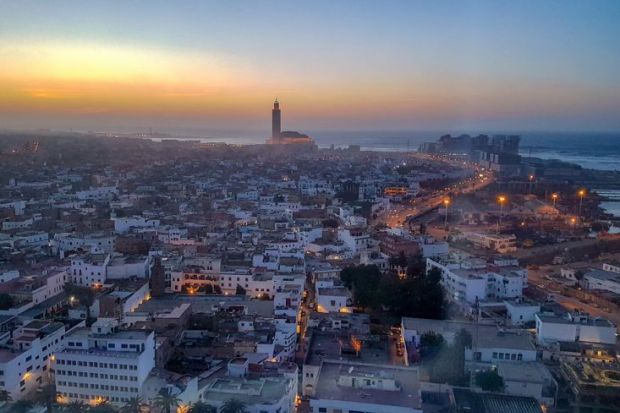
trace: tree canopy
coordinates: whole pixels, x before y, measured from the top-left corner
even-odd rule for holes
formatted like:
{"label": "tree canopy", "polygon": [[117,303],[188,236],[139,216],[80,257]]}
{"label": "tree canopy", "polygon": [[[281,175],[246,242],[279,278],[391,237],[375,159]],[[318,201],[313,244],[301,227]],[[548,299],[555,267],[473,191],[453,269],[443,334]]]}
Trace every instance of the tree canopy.
{"label": "tree canopy", "polygon": [[483,371],[476,374],[475,379],[476,385],[480,387],[485,391],[499,392],[503,391],[504,387],[504,382],[502,377],[498,373],[494,368],[493,370]]}
{"label": "tree canopy", "polygon": [[446,304],[444,298],[443,289],[440,283],[441,276],[438,270],[432,270],[426,275],[417,266],[403,279],[392,273],[382,274],[378,267],[374,265],[360,265],[343,269],[340,274],[343,284],[353,292],[354,302],[356,306],[379,311],[385,310],[390,314],[396,317],[416,317],[434,319],[440,319],[444,318]]}

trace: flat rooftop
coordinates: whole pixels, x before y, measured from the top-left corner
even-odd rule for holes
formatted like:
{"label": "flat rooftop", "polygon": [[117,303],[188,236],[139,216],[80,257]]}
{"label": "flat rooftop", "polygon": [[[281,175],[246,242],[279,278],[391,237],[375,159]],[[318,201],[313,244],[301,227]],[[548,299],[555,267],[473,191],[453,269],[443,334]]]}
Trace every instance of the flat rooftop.
{"label": "flat rooftop", "polygon": [[271,377],[254,379],[227,377],[216,377],[211,380],[206,380],[206,385],[198,391],[203,393],[203,398],[206,402],[213,401],[224,402],[232,398],[239,400],[247,404],[253,404],[266,405],[275,403],[286,396],[288,388],[291,384],[290,379],[283,377]]}
{"label": "flat rooftop", "polygon": [[169,312],[180,305],[186,303],[191,304],[193,313],[213,313],[213,306],[216,305],[226,308],[241,306],[246,307],[248,314],[253,314],[268,317],[273,315],[273,302],[270,300],[260,300],[250,299],[244,296],[239,296],[233,295],[229,296],[223,295],[197,296],[177,295],[168,295],[161,297],[153,297],[149,300],[142,303],[135,312],[142,313],[148,313],[155,314],[167,311]]}
{"label": "flat rooftop", "polygon": [[[391,364],[389,344],[387,336],[372,336],[376,340],[371,341],[371,335],[353,334],[349,335],[345,332],[321,333],[315,330],[308,352],[307,364],[314,365],[318,365],[324,360],[331,360],[340,359],[373,364]],[[341,354],[341,343],[348,349],[352,335],[363,341],[358,356],[346,354]]]}
{"label": "flat rooftop", "polygon": [[[343,361],[337,361],[325,360],[321,366],[317,385],[313,399],[320,399],[335,400],[354,403],[369,403],[383,405],[407,407],[418,410],[421,406],[420,389],[418,370],[414,368],[385,365],[376,365]],[[341,375],[363,376],[369,379],[392,379],[396,381],[398,389],[393,391],[368,388],[357,388],[338,385],[338,380]]]}
{"label": "flat rooftop", "polygon": [[559,324],[575,324],[593,326],[600,327],[604,327],[615,328],[615,325],[610,321],[606,319],[597,317],[595,318],[590,317],[581,319],[577,316],[573,319],[568,318],[556,315],[546,314],[537,313],[536,316],[543,322]]}
{"label": "flat rooftop", "polygon": [[521,350],[535,350],[531,335],[527,331],[520,329],[511,329],[501,330],[497,327],[493,325],[479,324],[465,321],[443,320],[438,320],[403,317],[402,323],[405,330],[412,330],[421,335],[427,332],[433,332],[444,335],[454,335],[463,329],[469,332],[474,340],[477,340],[478,347],[489,348],[499,348]]}

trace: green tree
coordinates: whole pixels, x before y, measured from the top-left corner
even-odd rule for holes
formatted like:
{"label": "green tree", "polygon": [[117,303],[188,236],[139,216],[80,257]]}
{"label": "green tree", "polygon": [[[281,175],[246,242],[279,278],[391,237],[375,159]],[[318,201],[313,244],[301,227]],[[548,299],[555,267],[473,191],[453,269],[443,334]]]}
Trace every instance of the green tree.
{"label": "green tree", "polygon": [[74,401],[64,406],[63,410],[68,413],[83,413],[87,412],[88,408],[87,407],[83,402],[79,401]]}
{"label": "green tree", "polygon": [[238,295],[246,295],[246,290],[239,284],[237,284],[235,294]]}
{"label": "green tree", "polygon": [[167,388],[162,388],[159,392],[157,396],[155,397],[154,402],[155,406],[159,407],[163,412],[167,413],[171,413],[173,407],[177,407],[180,403],[180,399],[175,395]]}
{"label": "green tree", "polygon": [[360,266],[348,267],[342,270],[340,276],[343,283],[346,287],[352,290],[355,304],[361,307],[371,307],[377,304],[376,299],[377,285],[378,287],[381,277],[381,273],[379,269],[376,265],[358,265]]}
{"label": "green tree", "polygon": [[0,402],[11,402],[12,400],[12,398],[9,392],[5,390],[0,390]]}
{"label": "green tree", "polygon": [[139,413],[141,412],[141,408],[144,404],[143,400],[139,397],[131,397],[126,403],[120,410],[121,413]]}
{"label": "green tree", "polygon": [[223,405],[220,411],[220,413],[247,413],[246,407],[245,403],[244,403],[237,399],[232,398],[232,399],[227,400]]}
{"label": "green tree", "polygon": [[3,294],[0,294],[0,310],[7,310],[13,307],[14,303],[14,300],[12,296],[8,294],[5,293],[1,293]]}
{"label": "green tree", "polygon": [[495,369],[491,370],[483,371],[476,374],[475,379],[476,385],[486,391],[499,392],[503,391],[504,387],[504,383],[503,378],[499,375]]}
{"label": "green tree", "polygon": [[429,372],[431,377],[431,381],[439,383],[448,383],[452,385],[464,385],[468,382],[465,372],[465,349],[471,347],[472,339],[470,334],[466,330],[462,329],[455,336],[453,345],[443,346],[439,352],[431,362],[429,366]]}
{"label": "green tree", "polygon": [[441,350],[445,344],[445,341],[442,335],[432,332],[427,332],[422,335],[420,339],[420,351],[423,358],[428,360],[432,360]]}
{"label": "green tree", "polygon": [[75,285],[76,284],[67,283],[64,288],[66,293],[71,297],[73,297],[78,300],[79,304],[85,306],[87,314],[87,320],[91,319],[90,308],[94,304],[95,296],[94,290],[88,287]]}
{"label": "green tree", "polygon": [[36,392],[34,396],[33,401],[38,404],[44,404],[46,407],[46,413],[52,413],[55,402],[56,394],[55,386],[52,384],[45,384]]}
{"label": "green tree", "polygon": [[21,399],[23,400],[19,400],[12,405],[10,409],[10,413],[26,413],[30,411],[34,405],[32,402],[25,400]]}
{"label": "green tree", "polygon": [[198,401],[191,406],[189,410],[189,413],[217,413],[217,409],[213,406],[201,401]]}
{"label": "green tree", "polygon": [[106,401],[103,401],[95,406],[88,409],[88,413],[117,413],[117,410],[111,405]]}

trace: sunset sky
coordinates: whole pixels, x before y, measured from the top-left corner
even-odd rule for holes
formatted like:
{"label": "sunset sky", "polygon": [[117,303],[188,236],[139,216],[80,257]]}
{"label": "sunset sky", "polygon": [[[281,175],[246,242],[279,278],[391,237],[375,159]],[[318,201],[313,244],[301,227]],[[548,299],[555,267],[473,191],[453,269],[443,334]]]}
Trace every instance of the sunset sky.
{"label": "sunset sky", "polygon": [[270,107],[276,95],[282,102],[284,126],[297,129],[380,130],[515,130],[620,131],[620,1],[362,1],[165,1],[124,1],[0,0],[0,128],[33,128],[117,130],[159,129],[266,135],[270,127]]}

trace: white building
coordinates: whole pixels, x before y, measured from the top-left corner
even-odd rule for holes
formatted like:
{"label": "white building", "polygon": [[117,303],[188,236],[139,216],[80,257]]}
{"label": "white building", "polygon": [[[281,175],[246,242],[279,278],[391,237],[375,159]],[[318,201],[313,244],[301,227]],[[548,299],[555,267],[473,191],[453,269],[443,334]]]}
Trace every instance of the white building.
{"label": "white building", "polygon": [[538,304],[520,299],[515,300],[508,300],[504,301],[507,312],[507,321],[509,325],[519,326],[529,322],[535,322],[535,314],[540,311],[540,305]]}
{"label": "white building", "polygon": [[52,241],[52,248],[54,253],[60,254],[61,258],[64,258],[65,253],[70,251],[79,252],[81,251],[91,253],[111,253],[114,249],[115,236],[101,233],[86,234],[64,233],[56,233]]}
{"label": "white building", "polygon": [[538,344],[546,344],[556,342],[577,342],[608,344],[614,345],[616,342],[616,327],[609,320],[601,318],[591,318],[588,314],[582,313],[568,313],[563,317],[538,313],[536,316],[536,333]]}
{"label": "white building", "polygon": [[330,287],[317,288],[317,294],[315,298],[316,302],[316,311],[321,313],[340,312],[352,312],[352,294],[345,286],[332,286]]}
{"label": "white building", "polygon": [[422,413],[419,377],[417,369],[387,365],[377,365],[353,362],[324,360],[319,366],[313,366],[305,365],[302,380],[302,393],[309,398],[311,411],[328,413],[345,412],[390,413]]}
{"label": "white building", "polygon": [[504,384],[504,388],[503,392],[510,395],[520,396],[533,397],[542,405],[546,406],[547,408],[555,405],[556,394],[557,390],[557,383],[545,365],[541,362],[526,362],[517,364],[513,363],[502,362],[497,364],[497,373],[502,377]]}
{"label": "white building", "polygon": [[118,189],[114,186],[107,186],[103,187],[92,187],[87,190],[79,191],[76,193],[76,197],[80,200],[103,201],[112,199],[118,195]]}
{"label": "white building", "polygon": [[445,290],[448,300],[461,303],[473,304],[481,300],[488,300],[493,301],[507,299],[522,298],[523,288],[527,281],[527,269],[513,266],[511,259],[506,263],[496,261],[495,263],[479,265],[466,260],[461,262],[447,260],[426,258],[426,269],[427,273],[435,268],[439,270],[442,278],[441,283]]}
{"label": "white building", "polygon": [[127,256],[120,254],[91,254],[77,255],[71,258],[70,272],[71,280],[74,284],[89,286],[100,286],[109,280],[127,279],[132,277],[143,278],[149,277],[150,269],[150,257],[146,256],[136,255]]}
{"label": "white building", "polygon": [[295,401],[297,394],[297,368],[292,369],[290,374],[277,374],[254,378],[246,376],[248,368],[248,359],[241,357],[230,361],[227,375],[217,374],[203,381],[199,390],[199,399],[220,409],[226,401],[234,398],[246,404],[245,410],[249,413],[295,413]]}
{"label": "white building", "polygon": [[479,248],[489,249],[503,254],[517,251],[516,242],[516,236],[512,234],[508,235],[479,233],[475,232],[468,232],[464,234],[465,238]]}
{"label": "white building", "polygon": [[537,352],[531,337],[525,330],[502,330],[493,325],[478,324],[470,322],[447,320],[437,320],[403,317],[401,325],[401,333],[403,340],[406,344],[406,352],[412,352],[420,346],[422,336],[426,333],[433,333],[441,335],[448,344],[453,344],[456,337],[462,330],[467,331],[472,338],[472,346],[465,349],[464,359],[471,365],[488,364],[493,365],[500,361],[515,362],[535,361],[537,357]]}
{"label": "white building", "polygon": [[[617,272],[609,270],[591,269],[585,273],[583,277],[583,281],[587,289],[592,290],[600,290],[609,291],[616,294],[620,294],[620,274]],[[607,268],[611,268],[608,264],[604,264]]]}
{"label": "white building", "polygon": [[56,354],[55,375],[57,395],[63,404],[75,401],[96,404],[104,400],[117,404],[123,404],[133,397],[137,397],[140,393],[142,386],[155,365],[155,347],[154,332],[147,330],[119,330],[117,321],[112,319],[99,319],[90,329],[84,328],[77,330],[65,338],[66,345],[64,350]]}
{"label": "white building", "polygon": [[51,365],[54,353],[62,349],[64,344],[63,339],[65,332],[65,327],[62,323],[39,320],[34,320],[16,330],[13,337],[13,343],[8,347],[0,347],[0,389],[8,392],[13,400],[18,400],[50,379]]}
{"label": "white building", "polygon": [[158,228],[161,222],[157,219],[149,219],[144,217],[138,216],[134,216],[132,217],[113,217],[112,219],[114,222],[114,228],[116,233],[123,233],[127,232],[133,228]]}

